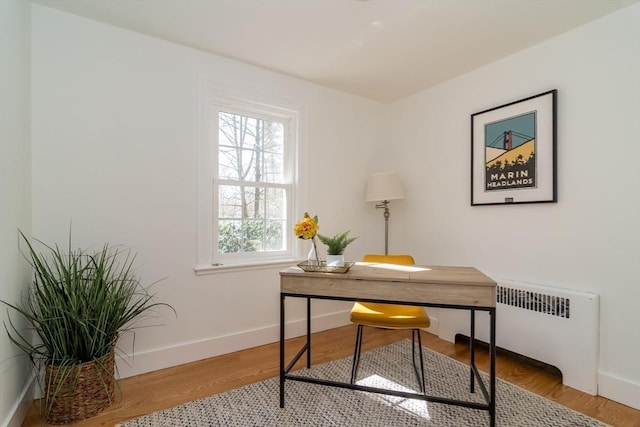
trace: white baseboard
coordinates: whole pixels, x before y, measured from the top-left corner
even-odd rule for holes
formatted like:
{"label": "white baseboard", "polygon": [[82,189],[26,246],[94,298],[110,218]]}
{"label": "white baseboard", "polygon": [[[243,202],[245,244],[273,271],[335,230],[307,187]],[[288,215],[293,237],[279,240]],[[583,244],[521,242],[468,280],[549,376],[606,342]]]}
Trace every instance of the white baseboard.
{"label": "white baseboard", "polygon": [[[196,361],[229,353],[276,342],[279,340],[279,325],[272,325],[267,327],[245,331],[235,334],[215,337],[184,343],[178,345],[136,353],[133,357],[116,357],[118,378],[124,378]],[[312,332],[322,331],[350,324],[348,309],[312,318]],[[287,338],[301,336],[306,333],[306,319],[302,319],[287,323],[286,330]],[[431,325],[426,331],[438,335],[438,318],[430,313]]]}
{"label": "white baseboard", "polygon": [[34,398],[35,378],[32,374],[26,383],[23,390],[17,398],[8,414],[7,418],[3,422],[2,427],[21,427],[30,406]]}
{"label": "white baseboard", "polygon": [[432,308],[428,309],[428,313],[430,320],[430,327],[425,330],[425,331],[437,336],[438,336],[439,330],[439,320],[437,316],[438,312]]}
{"label": "white baseboard", "polygon": [[[124,378],[196,361],[229,353],[276,342],[279,340],[279,324],[224,336],[212,337],[196,341],[182,343],[174,346],[150,350],[136,353],[132,356],[116,358],[118,377]],[[349,310],[318,316],[312,318],[312,333],[342,326],[349,324]],[[286,339],[306,334],[306,318],[286,323]]]}
{"label": "white baseboard", "polygon": [[626,405],[636,409],[640,410],[640,384],[630,382],[624,379],[600,372],[598,378],[598,394],[601,396]]}

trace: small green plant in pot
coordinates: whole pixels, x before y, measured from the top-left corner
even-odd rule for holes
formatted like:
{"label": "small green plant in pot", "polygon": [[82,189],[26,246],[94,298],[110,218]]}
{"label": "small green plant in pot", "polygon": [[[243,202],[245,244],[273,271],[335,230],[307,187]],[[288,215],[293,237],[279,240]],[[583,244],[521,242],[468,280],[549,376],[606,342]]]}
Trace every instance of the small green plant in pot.
{"label": "small green plant in pot", "polygon": [[344,265],[344,260],[343,256],[345,248],[357,238],[358,237],[348,237],[349,231],[339,233],[331,237],[318,234],[318,238],[323,244],[327,245],[327,265]]}
{"label": "small green plant in pot", "polygon": [[[57,245],[50,246],[34,238],[33,244],[20,230],[19,233],[28,248],[25,255],[34,272],[33,283],[20,303],[13,304],[5,301],[0,301],[25,318],[29,328],[19,329],[10,317],[5,327],[10,339],[29,357],[40,379],[39,373],[44,373],[41,385],[43,393],[42,408],[47,421],[53,424],[66,424],[96,415],[110,405],[114,396],[115,371],[114,355],[118,337],[141,326],[138,321],[155,309],[164,306],[175,312],[169,304],[154,302],[154,297],[135,274],[133,268],[135,257],[130,250],[105,245],[100,249],[92,252],[80,249],[72,249],[70,232],[68,251],[64,252]],[[44,253],[38,252],[34,245],[42,246]]]}

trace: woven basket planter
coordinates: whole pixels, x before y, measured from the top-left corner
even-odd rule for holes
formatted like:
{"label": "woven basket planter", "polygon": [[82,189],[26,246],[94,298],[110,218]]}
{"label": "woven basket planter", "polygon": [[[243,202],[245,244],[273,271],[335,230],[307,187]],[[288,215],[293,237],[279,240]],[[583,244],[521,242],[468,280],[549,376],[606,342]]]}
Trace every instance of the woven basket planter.
{"label": "woven basket planter", "polygon": [[114,349],[101,358],[74,366],[62,367],[47,365],[45,372],[45,408],[47,421],[52,424],[68,424],[94,416],[108,407],[113,402],[115,381],[114,374]]}

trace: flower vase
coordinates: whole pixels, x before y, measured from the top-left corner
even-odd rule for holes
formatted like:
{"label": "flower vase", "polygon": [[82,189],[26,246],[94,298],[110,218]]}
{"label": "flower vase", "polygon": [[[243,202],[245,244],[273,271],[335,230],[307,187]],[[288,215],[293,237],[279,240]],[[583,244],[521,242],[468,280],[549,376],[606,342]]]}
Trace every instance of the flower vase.
{"label": "flower vase", "polygon": [[312,265],[319,266],[320,264],[319,257],[317,251],[316,243],[315,241],[315,237],[311,239],[312,243],[310,250],[308,254],[307,261],[308,265]]}

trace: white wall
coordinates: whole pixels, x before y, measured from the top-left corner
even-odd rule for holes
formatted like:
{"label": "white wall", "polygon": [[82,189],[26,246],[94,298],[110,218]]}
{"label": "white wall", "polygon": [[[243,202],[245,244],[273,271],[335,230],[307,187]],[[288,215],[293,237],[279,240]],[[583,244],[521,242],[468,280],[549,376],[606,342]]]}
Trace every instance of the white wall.
{"label": "white wall", "polygon": [[[492,276],[597,293],[601,296],[600,337],[600,394],[640,408],[640,297],[640,169],[636,164],[640,154],[640,5],[636,5],[399,102],[391,107],[390,129],[396,137],[394,147],[401,146],[409,188],[407,198],[394,215],[403,219],[399,226],[409,249],[422,263],[475,266]],[[558,88],[558,204],[470,207],[470,114],[550,90]]]}
{"label": "white wall", "polygon": [[[107,241],[132,247],[138,254],[141,275],[149,282],[167,277],[155,286],[159,301],[171,303],[178,313],[177,320],[168,315],[157,322],[167,325],[137,331],[134,366],[121,365],[120,374],[126,376],[276,341],[279,321],[279,266],[196,277],[194,270],[196,263],[197,178],[201,81],[205,80],[234,95],[293,105],[301,109],[302,149],[300,219],[304,210],[319,215],[321,231],[328,234],[351,228],[353,235],[362,237],[347,249],[347,257],[360,258],[364,249],[379,242],[367,233],[367,217],[375,224],[380,218],[363,200],[368,161],[361,153],[362,144],[378,144],[384,105],[327,89],[275,73],[36,5],[33,9],[33,235],[48,242],[65,242],[71,219],[75,245],[83,247],[100,245]],[[315,326],[326,329],[348,321],[345,304],[315,303],[314,313],[325,318]],[[300,319],[303,313],[296,307],[288,321]]]}
{"label": "white wall", "polygon": [[[30,196],[30,147],[29,143],[30,123],[29,117],[30,75],[29,60],[30,28],[30,6],[28,2],[14,1],[0,1],[0,300],[16,302],[29,283],[29,268],[18,249],[17,229],[30,233]],[[2,326],[7,321],[8,307],[0,305],[0,426],[20,426],[26,407],[20,404],[28,390],[29,366],[27,361],[10,342]],[[23,324],[20,318],[12,314],[11,319],[19,326]]]}

